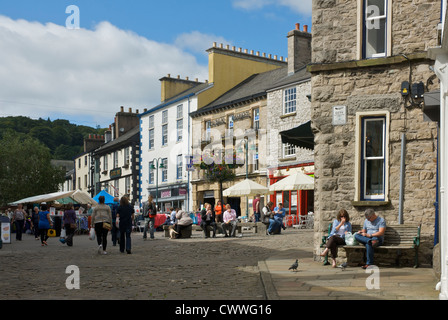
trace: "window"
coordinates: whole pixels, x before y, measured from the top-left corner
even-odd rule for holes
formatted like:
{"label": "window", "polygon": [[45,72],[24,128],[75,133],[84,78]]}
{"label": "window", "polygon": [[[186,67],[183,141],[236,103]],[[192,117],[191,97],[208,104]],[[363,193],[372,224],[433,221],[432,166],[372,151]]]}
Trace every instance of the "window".
{"label": "window", "polygon": [[125,177],[125,194],[130,195],[131,191],[131,187],[130,189],[131,184],[131,180],[129,176]]}
{"label": "window", "polygon": [[229,117],[228,115],[228,125],[227,136],[233,136],[234,122],[234,115],[230,115]]}
{"label": "window", "polygon": [[253,129],[254,129],[258,130],[260,127],[259,121],[260,115],[260,110],[261,109],[257,108],[253,110]]}
{"label": "window", "polygon": [[182,179],[182,165],[183,167],[182,155],[178,155],[177,158],[177,178],[178,180]]}
{"label": "window", "polygon": [[388,24],[388,7],[390,0],[363,0],[363,58],[370,58],[385,57],[387,53],[387,48],[388,30],[390,27]]}
{"label": "window", "polygon": [[154,163],[150,162],[149,165],[149,169],[148,184],[155,184],[154,173],[154,169],[152,169],[152,164]]}
{"label": "window", "polygon": [[168,122],[168,110],[164,110],[162,113],[162,124],[167,124]]}
{"label": "window", "polygon": [[168,179],[168,162],[167,158],[163,158],[165,159],[162,159],[163,168],[162,169],[162,182],[166,182]]}
{"label": "window", "polygon": [[168,125],[166,124],[164,125],[162,125],[162,146],[166,146],[168,143]]}
{"label": "window", "polygon": [[114,169],[118,167],[118,151],[116,151],[113,153],[113,157],[114,165],[113,167]]}
{"label": "window", "polygon": [[374,118],[368,117],[362,118],[362,147],[361,176],[362,200],[385,200],[385,151],[386,131],[385,127],[386,121],[385,117]]}
{"label": "window", "polygon": [[124,154],[124,165],[129,165],[130,163],[130,149],[128,146],[126,149],[125,147]]}
{"label": "window", "polygon": [[149,132],[149,146],[148,144],[149,150],[150,150],[154,148],[154,129],[150,129]]}
{"label": "window", "polygon": [[150,129],[154,128],[154,115],[150,115],[152,116],[149,116],[149,124],[148,128]]}
{"label": "window", "polygon": [[288,114],[291,113],[296,112],[297,96],[296,89],[295,87],[293,88],[285,89],[284,92],[284,114]]}
{"label": "window", "polygon": [[183,135],[183,119],[179,119],[178,121],[177,119],[177,142],[178,142],[182,141]]}
{"label": "window", "polygon": [[293,145],[286,143],[287,144],[283,144],[283,158],[292,157],[296,155],[296,147]]}
{"label": "window", "polygon": [[209,120],[205,122],[205,131],[206,135],[205,137],[205,141],[210,141],[211,139],[211,121]]}
{"label": "window", "polygon": [[108,157],[106,154],[104,157],[104,171],[107,171],[108,169]]}
{"label": "window", "polygon": [[177,108],[177,119],[183,118],[183,105],[178,105]]}

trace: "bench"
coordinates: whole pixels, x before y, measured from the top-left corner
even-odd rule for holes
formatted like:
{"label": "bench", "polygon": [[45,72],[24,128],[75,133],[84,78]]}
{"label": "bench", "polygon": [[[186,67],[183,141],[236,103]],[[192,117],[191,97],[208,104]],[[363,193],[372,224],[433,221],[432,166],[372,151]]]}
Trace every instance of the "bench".
{"label": "bench", "polygon": [[[396,262],[396,266],[400,265],[401,250],[410,250],[414,251],[414,268],[418,268],[418,249],[420,245],[420,237],[421,225],[407,225],[391,225],[386,227],[383,245],[375,248],[375,254],[390,250],[396,250],[397,255]],[[360,245],[348,246],[347,245],[339,246],[345,249],[347,254],[347,262],[349,257],[349,250],[364,249],[364,260],[365,258],[365,246],[361,244]],[[330,222],[327,235],[322,237],[322,242],[320,246],[321,248],[325,247],[328,237],[331,232],[332,225]],[[354,234],[363,228],[359,225],[352,225],[352,233]],[[328,265],[328,253],[324,259],[324,265]]]}
{"label": "bench", "polygon": [[[254,233],[264,232],[264,234],[266,233],[266,229],[265,225],[261,223],[247,222],[238,222],[237,225],[236,229],[236,233],[242,234],[244,228],[250,229]],[[169,230],[170,226],[168,225],[163,225],[164,235],[165,237],[169,237]],[[191,230],[194,231],[203,231],[201,225],[197,225],[193,224]],[[217,233],[224,233],[222,229],[222,227],[221,223],[217,223]],[[210,227],[209,225],[207,232],[207,236],[210,236],[210,231],[212,231],[211,225]]]}

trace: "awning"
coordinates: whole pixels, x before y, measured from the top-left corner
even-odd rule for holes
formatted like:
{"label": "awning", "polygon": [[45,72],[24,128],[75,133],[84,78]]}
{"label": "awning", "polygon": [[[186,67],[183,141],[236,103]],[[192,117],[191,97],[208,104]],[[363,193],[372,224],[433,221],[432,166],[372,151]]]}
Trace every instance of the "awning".
{"label": "awning", "polygon": [[300,147],[309,149],[314,150],[314,135],[311,129],[311,121],[310,121],[286,131],[280,132],[282,139],[282,143],[288,143]]}
{"label": "awning", "polygon": [[59,192],[41,195],[31,197],[19,200],[12,203],[9,204],[11,205],[15,205],[29,203],[38,203],[55,201],[56,200],[67,197],[69,197],[76,191],[70,191],[66,192]]}
{"label": "awning", "polygon": [[314,178],[311,177],[301,172],[297,172],[277,182],[269,187],[270,192],[278,191],[301,190],[314,190]]}

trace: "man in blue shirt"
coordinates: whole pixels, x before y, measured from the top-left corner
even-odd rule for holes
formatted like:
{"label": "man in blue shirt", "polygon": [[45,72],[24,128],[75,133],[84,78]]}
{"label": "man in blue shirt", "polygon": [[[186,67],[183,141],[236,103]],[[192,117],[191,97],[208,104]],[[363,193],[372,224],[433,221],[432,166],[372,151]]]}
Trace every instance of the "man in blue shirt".
{"label": "man in blue shirt", "polygon": [[286,210],[283,208],[283,204],[279,203],[278,207],[274,208],[274,212],[275,212],[274,218],[272,218],[271,217],[269,226],[267,230],[267,234],[270,235],[274,233],[279,233],[279,235],[281,231],[282,221],[286,214]]}
{"label": "man in blue shirt", "polygon": [[366,209],[365,214],[366,219],[364,222],[363,229],[355,234],[355,239],[360,243],[364,244],[366,248],[366,255],[367,259],[366,264],[361,268],[365,269],[372,265],[374,261],[374,248],[378,246],[383,244],[384,236],[386,228],[386,223],[384,219],[376,215],[373,209]]}

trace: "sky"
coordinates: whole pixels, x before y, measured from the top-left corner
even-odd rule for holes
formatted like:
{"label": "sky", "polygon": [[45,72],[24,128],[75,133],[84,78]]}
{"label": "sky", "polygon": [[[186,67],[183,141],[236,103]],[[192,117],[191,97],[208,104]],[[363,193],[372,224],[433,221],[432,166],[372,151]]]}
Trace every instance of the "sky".
{"label": "sky", "polygon": [[[287,57],[287,33],[295,28],[295,24],[308,25],[311,31],[311,0],[166,0],[162,1],[142,0],[125,1],[121,0],[0,0],[0,117],[15,116],[25,116],[35,119],[66,119],[75,124],[96,127],[108,127],[121,106],[142,112],[160,103],[160,79],[168,74],[204,81],[208,79],[208,57],[206,51],[215,42],[269,54]],[[79,9],[79,20],[75,19],[77,12],[66,9],[73,4]]]}

